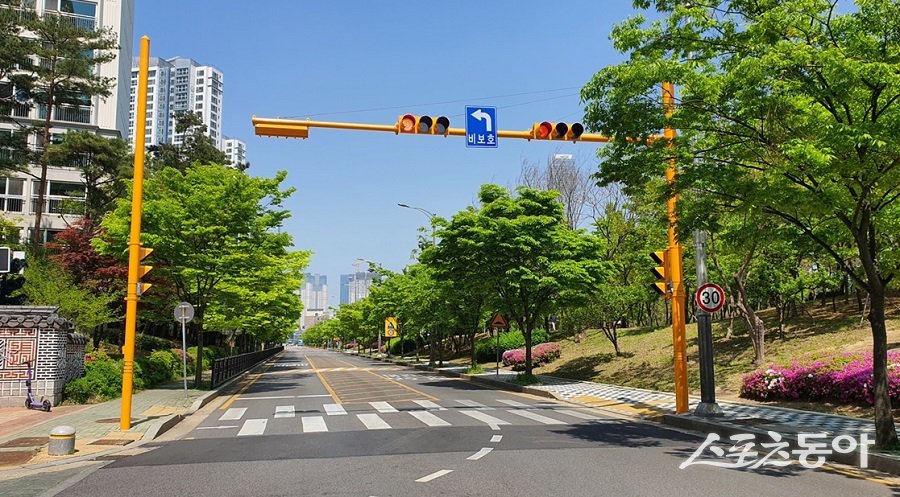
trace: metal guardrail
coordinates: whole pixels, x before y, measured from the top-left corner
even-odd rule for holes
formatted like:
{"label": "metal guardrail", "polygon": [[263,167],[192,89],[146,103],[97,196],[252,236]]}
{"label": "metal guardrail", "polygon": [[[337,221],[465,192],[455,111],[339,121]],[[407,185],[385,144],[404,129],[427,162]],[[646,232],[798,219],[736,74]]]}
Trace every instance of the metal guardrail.
{"label": "metal guardrail", "polygon": [[266,359],[283,350],[283,345],[265,350],[216,359],[213,363],[212,369],[211,388],[214,388],[235,376],[247,370]]}

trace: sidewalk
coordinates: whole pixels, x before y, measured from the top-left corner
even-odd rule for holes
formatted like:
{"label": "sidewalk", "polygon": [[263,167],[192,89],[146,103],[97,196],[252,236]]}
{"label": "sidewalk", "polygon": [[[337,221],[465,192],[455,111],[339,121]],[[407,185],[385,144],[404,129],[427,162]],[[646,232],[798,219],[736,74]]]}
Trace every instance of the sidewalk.
{"label": "sidewalk", "polygon": [[[49,413],[25,409],[21,407],[0,407],[0,466],[0,471],[22,467],[67,460],[126,446],[142,439],[151,439],[178,421],[189,412],[198,409],[204,398],[217,393],[213,391],[190,389],[184,392],[182,382],[177,382],[154,389],[137,392],[132,397],[132,420],[130,429],[124,432],[119,429],[121,410],[121,398],[98,404],[56,407]],[[67,425],[76,428],[76,453],[70,456],[48,456],[47,451],[48,435],[54,426]]]}
{"label": "sidewalk", "polygon": [[[873,442],[875,437],[875,423],[870,420],[755,404],[718,401],[725,414],[716,417],[696,416],[692,414],[700,401],[699,397],[690,397],[688,413],[675,414],[675,394],[671,393],[567,379],[545,375],[538,375],[541,384],[524,387],[509,382],[517,373],[500,369],[474,375],[466,375],[467,366],[457,366],[430,368],[421,362],[414,364],[413,358],[379,360],[409,365],[420,369],[434,371],[447,376],[460,377],[499,388],[546,396],[614,412],[618,414],[646,419],[681,428],[707,433],[717,433],[726,444],[729,436],[740,434],[755,434],[758,442],[770,442],[769,432],[774,432],[795,443],[799,434],[826,434],[825,439],[818,442],[829,442],[837,436],[848,435],[859,441],[862,434],[866,434]],[[870,447],[868,453],[868,468],[900,476],[900,454],[878,452]],[[859,467],[859,450],[846,454],[833,453],[827,459]]]}

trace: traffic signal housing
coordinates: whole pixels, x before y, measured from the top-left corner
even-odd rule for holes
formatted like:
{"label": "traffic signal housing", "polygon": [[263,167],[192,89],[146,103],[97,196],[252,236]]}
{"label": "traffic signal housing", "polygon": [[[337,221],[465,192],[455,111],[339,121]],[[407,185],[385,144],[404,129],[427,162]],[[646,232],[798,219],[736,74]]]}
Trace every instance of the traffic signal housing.
{"label": "traffic signal housing", "polygon": [[656,251],[649,254],[651,258],[656,264],[650,271],[658,280],[650,284],[651,289],[664,298],[668,298],[672,295],[670,280],[667,269],[668,267],[668,250],[663,251]]}
{"label": "traffic signal housing", "polygon": [[584,132],[584,126],[580,123],[565,123],[563,122],[553,123],[545,121],[538,123],[534,123],[532,128],[531,135],[531,139],[545,140],[577,141]]}
{"label": "traffic signal housing", "polygon": [[[142,278],[152,270],[154,266],[143,265],[139,265],[138,270],[137,295],[140,296],[148,290],[149,290],[152,284],[143,282]],[[153,252],[153,248],[148,248],[141,246],[139,249],[139,261],[143,261],[147,257]]]}
{"label": "traffic signal housing", "polygon": [[428,134],[448,136],[450,127],[449,117],[441,116],[434,117],[430,116],[417,116],[410,114],[406,114],[398,118],[398,133],[419,134]]}

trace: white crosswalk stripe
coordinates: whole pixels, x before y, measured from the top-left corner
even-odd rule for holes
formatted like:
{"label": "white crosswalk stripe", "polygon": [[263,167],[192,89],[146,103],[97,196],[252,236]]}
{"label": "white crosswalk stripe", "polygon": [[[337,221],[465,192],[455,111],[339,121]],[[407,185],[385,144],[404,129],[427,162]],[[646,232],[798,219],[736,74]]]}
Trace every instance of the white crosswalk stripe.
{"label": "white crosswalk stripe", "polygon": [[508,410],[507,412],[537,421],[543,424],[552,425],[567,425],[568,423],[563,421],[548,417],[537,413],[530,410]]}
{"label": "white crosswalk stripe", "polygon": [[339,404],[324,404],[324,408],[326,412],[326,414],[330,416],[335,415],[346,415],[347,413],[343,406]]}
{"label": "white crosswalk stripe", "polygon": [[304,433],[317,432],[324,432],[329,431],[322,416],[305,416],[301,418]]}
{"label": "white crosswalk stripe", "polygon": [[229,408],[219,419],[219,421],[227,421],[238,420],[242,418],[244,414],[247,410],[247,408]]}
{"label": "white crosswalk stripe", "polygon": [[291,418],[295,417],[295,406],[291,405],[292,406],[276,406],[274,416],[274,418]]}
{"label": "white crosswalk stripe", "polygon": [[481,410],[492,410],[495,408],[486,406],[485,405],[471,400],[463,399],[457,399],[456,402],[466,407],[477,408]]}
{"label": "white crosswalk stripe", "polygon": [[427,411],[412,411],[408,413],[420,421],[428,426],[434,427],[437,426],[450,426],[452,424]]}
{"label": "white crosswalk stripe", "polygon": [[475,410],[467,410],[463,409],[458,411],[459,412],[489,425],[497,426],[502,425],[509,425],[510,423],[501,419],[488,415],[481,411]]}
{"label": "white crosswalk stripe", "polygon": [[517,401],[505,399],[497,399],[498,402],[508,405],[512,407],[522,408],[526,408],[529,407],[528,405]]}
{"label": "white crosswalk stripe", "polygon": [[429,400],[413,400],[413,402],[426,409],[433,410],[446,411],[447,409],[446,407],[442,407],[434,402]]}
{"label": "white crosswalk stripe", "polygon": [[257,435],[261,435],[264,433],[267,423],[268,419],[247,419],[243,424],[243,425],[237,435],[238,436]]}
{"label": "white crosswalk stripe", "polygon": [[598,420],[602,419],[601,417],[585,413],[577,410],[571,409],[558,409],[554,409],[555,412],[571,416],[582,419],[589,420]]}
{"label": "white crosswalk stripe", "polygon": [[389,429],[392,427],[376,414],[358,414],[357,417],[369,430],[380,429]]}
{"label": "white crosswalk stripe", "polygon": [[399,412],[387,402],[379,401],[381,402],[369,402],[369,404],[379,412],[382,413],[388,413]]}

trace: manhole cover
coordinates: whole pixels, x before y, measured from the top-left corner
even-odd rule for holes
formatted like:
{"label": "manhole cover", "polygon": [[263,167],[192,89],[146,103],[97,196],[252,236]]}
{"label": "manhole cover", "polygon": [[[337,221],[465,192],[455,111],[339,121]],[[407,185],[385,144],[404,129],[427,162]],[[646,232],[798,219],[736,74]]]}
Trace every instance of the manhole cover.
{"label": "manhole cover", "polygon": [[[107,423],[109,424],[114,423],[118,423],[120,422],[120,418],[103,418],[105,419],[100,419],[95,422],[100,423]],[[137,418],[131,418],[131,423],[137,422]]]}
{"label": "manhole cover", "polygon": [[112,445],[123,446],[133,442],[135,440],[127,439],[100,439],[90,443],[89,445]]}
{"label": "manhole cover", "polygon": [[20,437],[0,444],[0,448],[8,448],[31,447],[37,447],[48,443],[48,437]]}
{"label": "manhole cover", "polygon": [[2,451],[0,454],[0,466],[11,466],[24,464],[31,460],[34,454],[34,451]]}
{"label": "manhole cover", "polygon": [[745,418],[741,419],[728,420],[731,424],[745,425],[749,425],[770,424],[775,422],[775,421],[758,418]]}

